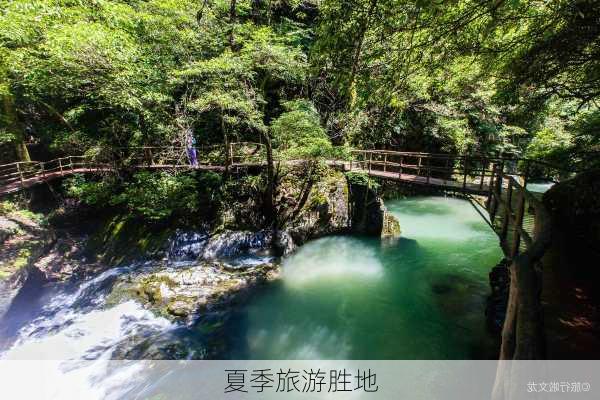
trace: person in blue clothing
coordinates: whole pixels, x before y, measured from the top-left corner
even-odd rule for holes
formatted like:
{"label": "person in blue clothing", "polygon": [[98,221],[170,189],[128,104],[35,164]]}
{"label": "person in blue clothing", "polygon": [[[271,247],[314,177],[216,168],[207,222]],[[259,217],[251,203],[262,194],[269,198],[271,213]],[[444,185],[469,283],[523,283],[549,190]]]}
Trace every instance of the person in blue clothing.
{"label": "person in blue clothing", "polygon": [[196,141],[192,132],[190,131],[187,136],[187,148],[188,158],[191,166],[196,167],[198,166],[197,156],[196,149]]}

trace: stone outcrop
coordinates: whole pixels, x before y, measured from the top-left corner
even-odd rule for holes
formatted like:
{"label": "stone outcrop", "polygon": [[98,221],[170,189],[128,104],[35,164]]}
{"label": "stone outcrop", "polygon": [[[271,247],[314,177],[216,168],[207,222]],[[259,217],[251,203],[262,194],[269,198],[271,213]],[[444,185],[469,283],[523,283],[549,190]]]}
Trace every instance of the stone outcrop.
{"label": "stone outcrop", "polygon": [[165,268],[156,272],[140,275],[132,281],[123,281],[117,289],[112,291],[114,296],[124,292],[130,292],[136,297],[146,303],[158,313],[172,319],[180,319],[190,322],[203,314],[241,300],[251,293],[254,288],[276,278],[278,274],[278,267],[274,264],[267,263],[239,268],[232,267],[220,262],[199,262],[201,263],[175,268]]}
{"label": "stone outcrop", "polygon": [[6,240],[19,231],[19,227],[17,223],[14,222],[3,216],[0,216],[0,244],[4,243]]}
{"label": "stone outcrop", "polygon": [[350,229],[349,206],[349,194],[345,178],[342,173],[335,173],[316,183],[312,189],[305,205],[295,218],[284,227],[285,232],[287,232],[293,240],[295,246],[300,245],[308,240],[329,235],[348,233]]}
{"label": "stone outcrop", "polygon": [[387,210],[382,199],[378,196],[377,191],[378,185],[371,180],[367,175],[358,173],[347,173],[347,179],[349,190],[350,230],[353,233],[373,236],[396,237],[400,235],[400,224]]}
{"label": "stone outcrop", "polygon": [[488,298],[485,312],[488,329],[492,332],[499,335],[502,330],[503,325],[506,315],[509,295],[510,279],[509,260],[503,259],[489,272],[489,280],[491,289],[491,293]]}

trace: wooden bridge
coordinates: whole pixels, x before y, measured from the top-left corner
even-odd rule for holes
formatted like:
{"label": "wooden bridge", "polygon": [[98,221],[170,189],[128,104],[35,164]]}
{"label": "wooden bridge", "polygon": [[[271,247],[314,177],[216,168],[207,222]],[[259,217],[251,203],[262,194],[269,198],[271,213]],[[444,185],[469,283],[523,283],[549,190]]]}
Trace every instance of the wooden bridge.
{"label": "wooden bridge", "polygon": [[536,224],[536,216],[545,212],[541,199],[542,194],[528,190],[527,185],[533,180],[541,180],[554,183],[559,176],[565,176],[565,171],[552,165],[534,160],[473,155],[456,155],[415,152],[402,152],[387,150],[355,150],[353,159],[345,164],[346,170],[366,173],[370,176],[380,179],[433,187],[448,192],[461,193],[472,203],[483,218],[498,235],[505,255],[510,259],[532,247],[539,228]]}
{"label": "wooden bridge", "polygon": [[23,161],[0,165],[0,196],[17,192],[24,189],[59,178],[80,173],[108,173],[124,169],[143,169],[166,170],[195,169],[209,171],[224,171],[230,168],[250,167],[263,165],[265,158],[263,145],[259,143],[245,142],[230,143],[226,152],[223,146],[202,146],[195,148],[198,162],[195,166],[191,164],[187,154],[187,149],[182,147],[134,147],[113,149],[109,152],[99,151],[96,155],[81,156],[67,156],[43,162],[35,161]]}
{"label": "wooden bridge", "polygon": [[[328,164],[337,166],[345,171],[363,172],[374,178],[417,185],[424,185],[447,191],[462,193],[472,202],[485,220],[498,234],[505,252],[510,258],[532,245],[534,238],[536,210],[541,207],[539,196],[525,189],[533,171],[537,171],[536,177],[540,178],[539,170],[544,171],[543,179],[554,178],[560,174],[559,170],[549,165],[528,160],[466,155],[462,156],[416,152],[403,152],[388,150],[357,150],[352,152],[351,160],[329,160]],[[226,146],[197,147],[198,165],[190,165],[186,148],[176,147],[139,147],[114,149],[109,153],[98,152],[93,156],[67,156],[44,162],[30,161],[0,165],[0,195],[5,195],[58,178],[80,173],[109,173],[124,169],[141,169],[170,170],[193,169],[219,171],[234,169],[264,166],[266,157],[264,146],[260,143],[236,142]]]}

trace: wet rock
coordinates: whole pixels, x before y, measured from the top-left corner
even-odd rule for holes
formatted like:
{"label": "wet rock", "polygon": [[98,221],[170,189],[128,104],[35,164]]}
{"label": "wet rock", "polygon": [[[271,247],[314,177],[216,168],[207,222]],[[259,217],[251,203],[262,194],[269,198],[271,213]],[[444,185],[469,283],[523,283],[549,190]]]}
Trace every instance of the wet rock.
{"label": "wet rock", "polygon": [[225,231],[210,238],[207,243],[202,254],[203,258],[208,260],[220,258],[230,258],[249,251],[265,249],[271,246],[272,234],[268,231],[263,230],[258,232],[240,231]]}
{"label": "wet rock", "polygon": [[[286,229],[293,241],[293,246],[287,243],[286,254],[292,253],[294,247],[304,243],[309,240],[329,235],[347,233],[350,227],[348,187],[344,175],[340,173],[333,173],[315,184],[305,205],[293,221],[288,222]],[[293,196],[290,196],[290,202],[293,202]],[[292,203],[290,207],[295,207]]]}
{"label": "wet rock", "polygon": [[510,283],[510,278],[509,261],[506,259],[502,259],[491,271],[489,274],[489,278],[491,289],[491,293],[488,298],[485,312],[488,329],[492,332],[497,334],[501,333],[506,313],[508,302]]}
{"label": "wet rock", "polygon": [[183,300],[175,300],[168,304],[167,309],[168,313],[176,317],[186,317],[195,311],[194,306],[190,301]]}
{"label": "wet rock", "polygon": [[0,244],[4,243],[7,239],[18,232],[19,228],[18,224],[0,215]]}
{"label": "wet rock", "polygon": [[183,231],[177,231],[170,240],[169,249],[169,259],[173,261],[192,261],[198,259],[202,254],[206,246],[209,235],[205,232]]}
{"label": "wet rock", "polygon": [[[251,292],[254,287],[274,279],[278,276],[278,267],[273,264],[264,264],[242,268],[218,262],[205,262],[191,266],[172,268],[165,268],[157,272],[144,274],[134,279],[132,292],[152,309],[161,315],[190,322],[205,312],[234,302]],[[124,281],[125,287],[130,284]]]}
{"label": "wet rock", "polygon": [[384,213],[384,222],[382,231],[381,236],[384,238],[396,238],[400,237],[401,233],[400,224],[398,220],[386,210]]}
{"label": "wet rock", "polygon": [[388,237],[398,237],[400,234],[400,224],[387,210],[382,199],[377,193],[378,185],[363,173],[351,173],[346,174],[350,193],[349,199],[351,232],[355,233],[373,236]]}

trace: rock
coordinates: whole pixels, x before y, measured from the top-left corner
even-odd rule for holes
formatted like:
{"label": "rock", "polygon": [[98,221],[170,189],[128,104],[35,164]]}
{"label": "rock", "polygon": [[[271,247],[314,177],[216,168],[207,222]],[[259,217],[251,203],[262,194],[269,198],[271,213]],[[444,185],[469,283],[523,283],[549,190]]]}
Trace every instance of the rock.
{"label": "rock", "polygon": [[130,282],[124,281],[120,283],[121,288],[113,291],[111,295],[120,299],[124,290],[132,293],[158,313],[171,318],[187,320],[189,323],[205,311],[229,304],[238,300],[249,294],[257,286],[277,278],[278,274],[278,265],[268,263],[244,268],[235,267],[216,262],[204,262],[191,266],[172,268],[164,268],[157,272],[143,274]]}
{"label": "rock", "polygon": [[186,231],[177,230],[173,236],[169,239],[169,250],[168,254],[169,260],[176,261],[192,261],[198,259],[202,254],[206,246],[209,236],[206,232]]}
{"label": "rock", "polygon": [[4,243],[8,238],[15,234],[19,232],[19,225],[13,221],[10,220],[5,217],[0,216],[0,244]]}
{"label": "rock", "polygon": [[374,236],[387,237],[389,236],[396,237],[400,235],[400,224],[392,215],[388,213],[383,201],[377,194],[378,184],[371,180],[366,174],[350,172],[346,174],[350,193],[349,204],[351,212],[350,218],[351,224],[350,228],[353,233]]}
{"label": "rock", "polygon": [[286,229],[293,240],[293,245],[287,244],[287,248],[286,255],[292,252],[297,245],[300,245],[309,240],[333,234],[343,234],[349,231],[350,223],[348,210],[349,206],[348,190],[346,180],[343,174],[339,173],[331,173],[329,176],[318,182],[313,187],[305,205],[294,220],[289,222]]}
{"label": "rock", "polygon": [[499,334],[502,330],[503,325],[507,309],[510,285],[510,279],[509,260],[503,259],[489,272],[489,280],[491,288],[491,293],[488,298],[485,312],[488,329],[495,334]]}
{"label": "rock", "polygon": [[257,250],[264,250],[271,247],[272,239],[272,233],[267,230],[262,230],[257,232],[241,231],[225,231],[209,238],[202,252],[202,258],[209,260],[221,258],[231,258],[250,251]]}
{"label": "rock", "polygon": [[381,236],[385,238],[398,238],[401,234],[401,230],[399,221],[392,215],[386,210],[384,214],[384,223],[382,231]]}
{"label": "rock", "polygon": [[180,317],[182,318],[186,317],[195,311],[192,302],[188,299],[186,300],[178,299],[169,303],[167,307],[167,311],[172,315],[176,317]]}

